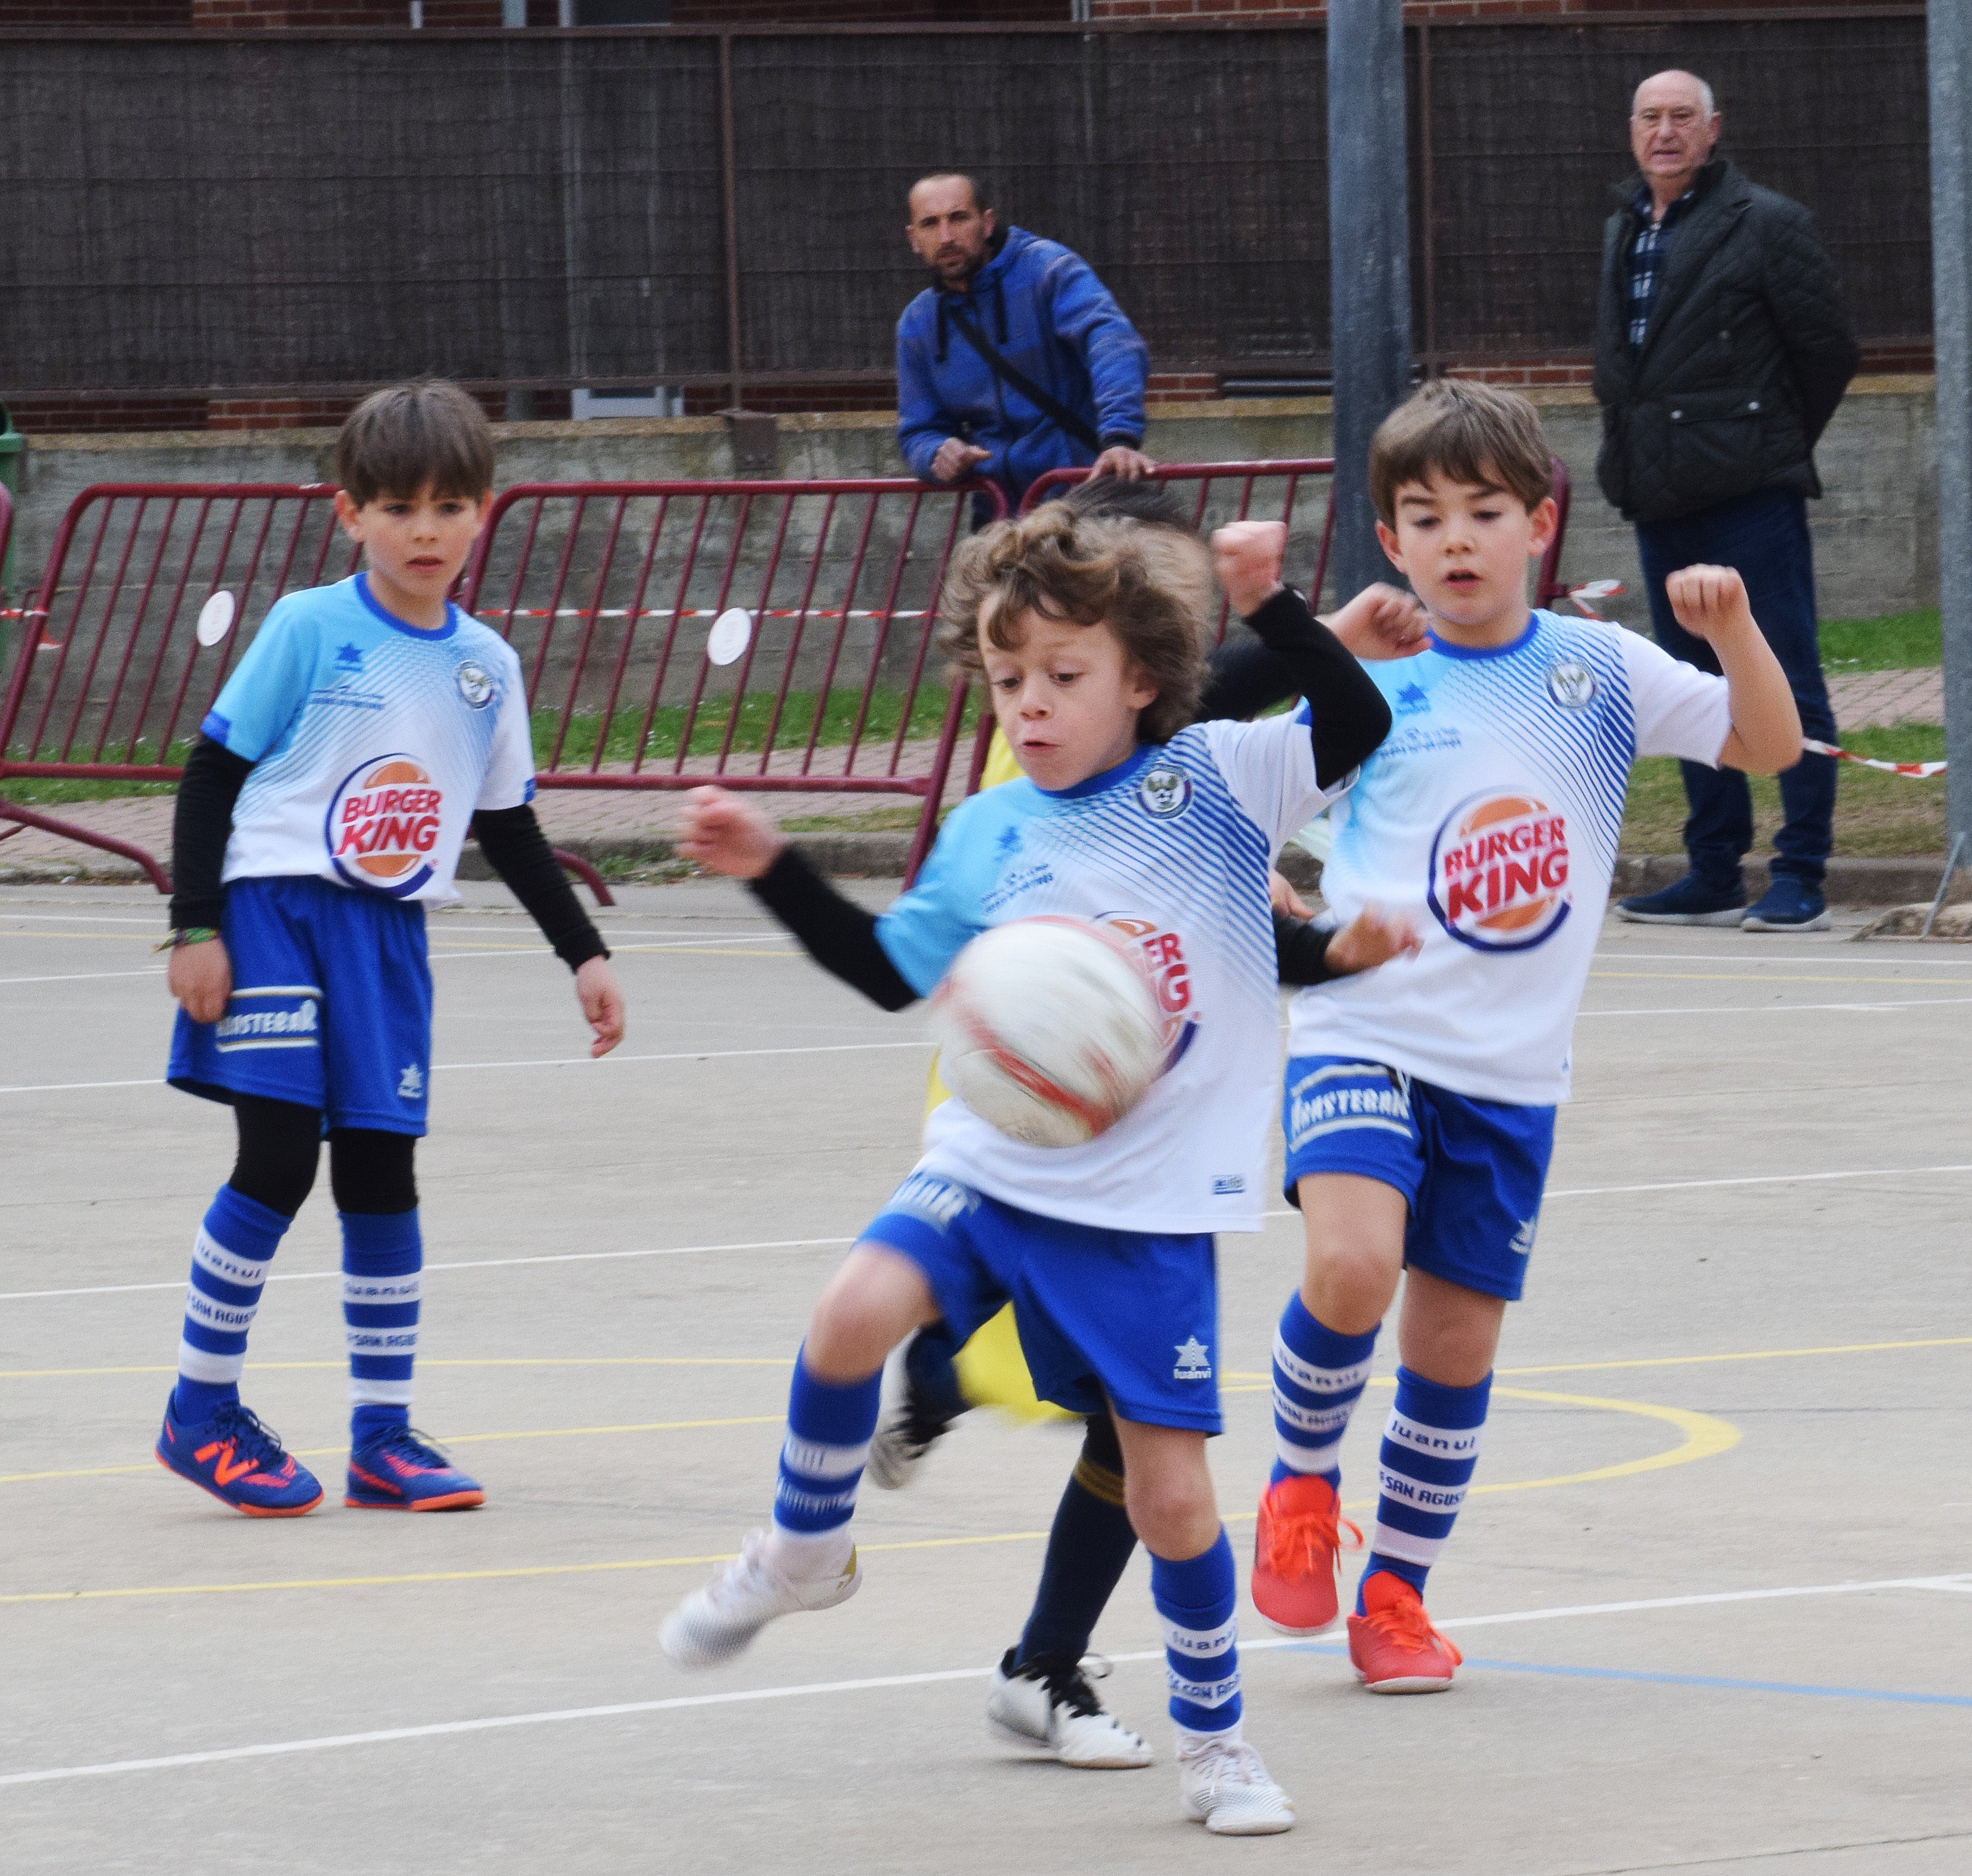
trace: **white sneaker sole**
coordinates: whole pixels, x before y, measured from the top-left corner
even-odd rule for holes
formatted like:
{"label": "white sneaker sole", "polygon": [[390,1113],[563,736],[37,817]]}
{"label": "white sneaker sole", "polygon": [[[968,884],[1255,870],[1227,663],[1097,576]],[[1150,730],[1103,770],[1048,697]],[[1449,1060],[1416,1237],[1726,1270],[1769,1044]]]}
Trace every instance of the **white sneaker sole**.
{"label": "white sneaker sole", "polygon": [[1748,915],[1742,920],[1742,929],[1752,931],[1793,933],[1818,931],[1829,929],[1831,923],[1830,915],[1825,910],[1810,918],[1801,920],[1768,920]]}
{"label": "white sneaker sole", "polygon": [[1455,1683],[1451,1677],[1402,1677],[1372,1682],[1358,1673],[1359,1683],[1369,1692],[1383,1695],[1410,1695],[1435,1693],[1450,1690]]}

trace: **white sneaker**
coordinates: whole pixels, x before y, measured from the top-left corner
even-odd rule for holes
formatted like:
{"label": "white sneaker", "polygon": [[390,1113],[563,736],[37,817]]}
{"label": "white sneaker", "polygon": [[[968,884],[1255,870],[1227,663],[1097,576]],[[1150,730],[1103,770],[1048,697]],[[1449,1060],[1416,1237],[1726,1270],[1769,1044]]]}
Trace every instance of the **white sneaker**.
{"label": "white sneaker", "polygon": [[1194,1753],[1180,1753],[1180,1799],[1185,1815],[1216,1835],[1275,1835],[1291,1830],[1295,1822],[1291,1800],[1271,1779],[1255,1750],[1237,1740],[1209,1744]]}
{"label": "white sneaker", "polygon": [[1014,1649],[1008,1649],[994,1672],[985,1714],[989,1731],[1007,1742],[1046,1753],[1077,1769],[1134,1769],[1152,1763],[1155,1754],[1147,1741],[1122,1725],[1102,1707],[1089,1682],[1107,1675],[1109,1664],[1096,1655],[1077,1663],[1055,1658],[1035,1660],[1016,1670]]}
{"label": "white sneaker", "polygon": [[871,1440],[864,1475],[878,1489],[897,1491],[909,1483],[929,1451],[948,1430],[952,1420],[916,1396],[906,1365],[906,1358],[914,1336],[893,1349],[884,1367],[878,1424]]}
{"label": "white sneaker", "polygon": [[841,1571],[822,1578],[796,1581],[775,1568],[767,1557],[768,1533],[757,1530],[746,1537],[740,1558],[721,1568],[707,1584],[689,1594],[662,1623],[658,1639],[664,1653],[679,1665],[700,1668],[720,1664],[741,1652],[769,1622],[789,1613],[826,1609],[846,1601],[860,1589],[862,1577],[854,1548]]}

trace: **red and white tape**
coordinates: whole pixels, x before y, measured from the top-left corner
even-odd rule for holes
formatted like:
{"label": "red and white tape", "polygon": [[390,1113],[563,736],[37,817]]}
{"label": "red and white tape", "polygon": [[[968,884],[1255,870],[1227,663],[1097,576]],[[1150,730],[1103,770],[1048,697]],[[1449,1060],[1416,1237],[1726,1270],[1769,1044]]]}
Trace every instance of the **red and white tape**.
{"label": "red and white tape", "polygon": [[1921,763],[1898,763],[1866,757],[1815,740],[1804,737],[1803,746],[1806,750],[1882,772],[1919,779],[1933,777],[1947,773],[1948,764],[1944,761]]}

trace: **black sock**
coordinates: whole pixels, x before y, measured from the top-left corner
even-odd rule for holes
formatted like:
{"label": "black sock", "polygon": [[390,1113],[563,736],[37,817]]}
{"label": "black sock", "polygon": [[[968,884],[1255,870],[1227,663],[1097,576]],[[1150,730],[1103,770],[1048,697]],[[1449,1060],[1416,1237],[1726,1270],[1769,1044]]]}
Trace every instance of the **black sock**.
{"label": "black sock", "polygon": [[1051,1531],[1036,1600],[1015,1655],[1020,1664],[1046,1655],[1077,1660],[1087,1651],[1094,1627],[1130,1559],[1136,1542],[1125,1507],[1121,1456],[1111,1420],[1105,1415],[1091,1420],[1080,1458],[1061,1499]]}
{"label": "black sock", "polygon": [[968,1405],[960,1388],[953,1361],[958,1345],[945,1323],[942,1320],[921,1329],[906,1348],[904,1361],[913,1400],[929,1414],[943,1421],[955,1419],[967,1411]]}

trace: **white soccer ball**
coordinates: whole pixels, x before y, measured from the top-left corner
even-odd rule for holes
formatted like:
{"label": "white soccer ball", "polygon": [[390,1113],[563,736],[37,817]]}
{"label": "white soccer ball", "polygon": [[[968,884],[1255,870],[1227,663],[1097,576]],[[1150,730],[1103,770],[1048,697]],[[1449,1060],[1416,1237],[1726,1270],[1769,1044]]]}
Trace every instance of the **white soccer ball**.
{"label": "white soccer ball", "polygon": [[932,1025],[943,1081],[971,1110],[1004,1133],[1030,1146],[1058,1148],[1080,1145],[1106,1131],[1135,1106],[1162,1071],[1165,1052],[1163,1022],[1154,991],[1128,943],[1107,927],[1074,917],[1039,917],[1010,922],[986,930],[961,951],[932,997]]}

